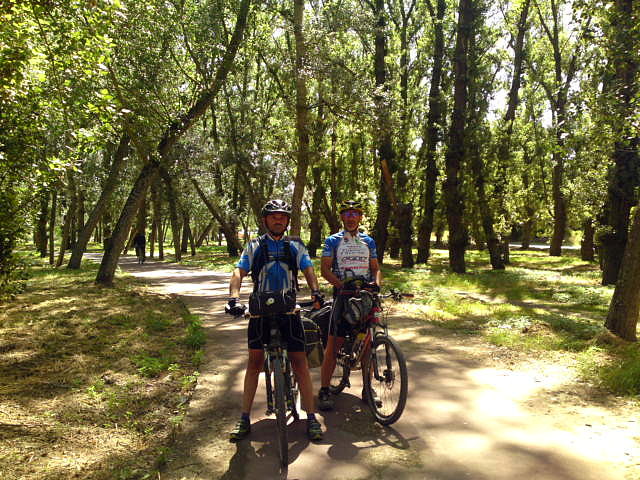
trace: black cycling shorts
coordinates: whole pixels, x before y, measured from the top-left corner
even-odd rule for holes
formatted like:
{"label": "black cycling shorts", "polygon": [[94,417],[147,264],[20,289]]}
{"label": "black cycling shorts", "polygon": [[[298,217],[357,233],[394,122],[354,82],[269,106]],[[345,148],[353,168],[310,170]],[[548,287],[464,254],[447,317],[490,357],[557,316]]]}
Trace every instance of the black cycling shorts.
{"label": "black cycling shorts", "polygon": [[[286,342],[288,352],[305,352],[305,337],[303,324],[299,315],[295,314],[284,314],[279,317],[280,329],[283,341]],[[263,317],[251,317],[249,321],[248,332],[248,349],[263,349],[264,345],[269,343],[270,338],[269,325],[269,320]]]}
{"label": "black cycling shorts", "polygon": [[329,334],[338,337],[345,337],[352,330],[352,326],[343,318],[343,311],[351,295],[342,295],[338,294],[334,296],[329,326]]}

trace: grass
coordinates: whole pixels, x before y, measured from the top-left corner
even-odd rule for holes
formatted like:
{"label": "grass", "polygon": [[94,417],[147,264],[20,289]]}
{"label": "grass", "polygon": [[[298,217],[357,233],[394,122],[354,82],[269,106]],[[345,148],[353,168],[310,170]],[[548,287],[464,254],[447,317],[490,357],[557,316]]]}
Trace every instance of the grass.
{"label": "grass", "polygon": [[560,257],[549,257],[545,251],[511,251],[511,265],[504,271],[492,271],[485,252],[472,251],[467,254],[468,273],[462,275],[449,273],[447,251],[434,250],[427,266],[422,265],[412,269],[402,269],[394,259],[386,260],[382,268],[386,286],[417,294],[414,300],[420,313],[414,314],[418,320],[455,333],[478,336],[495,345],[541,356],[546,352],[559,352],[575,356],[584,380],[598,384],[615,394],[640,395],[640,349],[638,344],[624,345],[601,341],[605,332],[604,323],[613,291],[613,287],[600,285],[600,273],[597,264],[581,261],[576,253],[569,252]]}
{"label": "grass", "polygon": [[119,276],[113,289],[94,285],[97,265],[85,262],[80,270],[52,269],[28,253],[21,253],[32,265],[26,292],[0,305],[0,477],[4,479],[61,479],[74,478],[113,479],[142,478],[167,455],[167,447],[184,412],[184,398],[190,395],[198,375],[197,367],[202,358],[204,335],[200,321],[189,313],[181,302],[172,297],[148,293],[143,284],[129,277]]}

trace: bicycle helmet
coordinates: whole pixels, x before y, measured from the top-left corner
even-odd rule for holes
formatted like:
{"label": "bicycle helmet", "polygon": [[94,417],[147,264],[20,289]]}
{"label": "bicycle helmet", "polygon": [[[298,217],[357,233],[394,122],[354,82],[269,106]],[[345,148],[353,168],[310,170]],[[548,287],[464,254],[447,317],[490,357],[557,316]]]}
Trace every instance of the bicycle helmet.
{"label": "bicycle helmet", "polygon": [[263,218],[267,216],[267,215],[277,213],[281,213],[285,214],[290,217],[292,209],[290,205],[286,202],[282,200],[276,199],[272,199],[267,202],[263,207],[261,213]]}
{"label": "bicycle helmet", "polygon": [[362,205],[359,201],[353,200],[348,200],[343,202],[342,202],[339,207],[339,213],[341,214],[346,211],[349,210],[355,210],[361,213],[365,213]]}

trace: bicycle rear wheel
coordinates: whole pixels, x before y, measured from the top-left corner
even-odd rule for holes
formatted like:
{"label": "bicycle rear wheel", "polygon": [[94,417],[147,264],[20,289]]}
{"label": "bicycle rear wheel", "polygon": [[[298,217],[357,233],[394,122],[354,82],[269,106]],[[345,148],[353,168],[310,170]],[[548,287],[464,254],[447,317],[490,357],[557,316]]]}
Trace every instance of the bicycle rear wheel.
{"label": "bicycle rear wheel", "polygon": [[281,467],[286,468],[288,464],[288,454],[287,423],[287,413],[285,389],[285,381],[282,363],[284,359],[276,357],[273,363],[275,394],[275,406],[278,435],[278,444]]}
{"label": "bicycle rear wheel", "polygon": [[408,393],[408,377],[406,364],[404,356],[397,343],[393,338],[385,335],[380,335],[375,337],[372,343],[368,375],[364,375],[364,385],[368,403],[377,422],[383,425],[390,425],[399,419],[405,407]]}

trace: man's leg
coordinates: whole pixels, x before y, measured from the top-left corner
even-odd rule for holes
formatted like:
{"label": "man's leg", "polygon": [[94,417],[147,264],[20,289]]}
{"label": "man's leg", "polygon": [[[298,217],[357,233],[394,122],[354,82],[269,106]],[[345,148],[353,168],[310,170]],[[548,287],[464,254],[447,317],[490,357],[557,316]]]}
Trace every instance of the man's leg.
{"label": "man's leg", "polygon": [[306,355],[305,352],[288,352],[289,359],[290,359],[292,368],[299,386],[301,395],[301,401],[303,409],[308,413],[315,413],[315,408],[313,396],[313,390],[311,378]]}
{"label": "man's leg", "polygon": [[335,369],[337,352],[340,350],[344,342],[344,337],[337,337],[333,335],[328,336],[327,344],[325,349],[323,362],[321,368],[321,387],[329,387],[332,375]]}
{"label": "man's leg", "polygon": [[249,356],[244,381],[244,386],[242,402],[242,412],[245,413],[250,414],[251,409],[257,388],[260,373],[264,370],[264,350],[249,349]]}
{"label": "man's leg", "polygon": [[242,403],[242,411],[240,419],[230,434],[230,440],[239,440],[245,437],[251,431],[250,422],[250,413],[257,388],[259,376],[264,367],[264,352],[260,349],[249,349],[249,355],[247,363],[247,367],[245,372]]}
{"label": "man's leg", "polygon": [[[367,400],[364,386],[365,384],[365,377],[367,374],[372,375],[373,373],[373,365],[370,361],[371,349],[371,343],[369,343],[363,352],[361,361],[361,365],[363,382],[363,386],[361,398],[366,404]],[[377,407],[381,407],[382,403],[376,391],[372,386],[373,400]]]}

